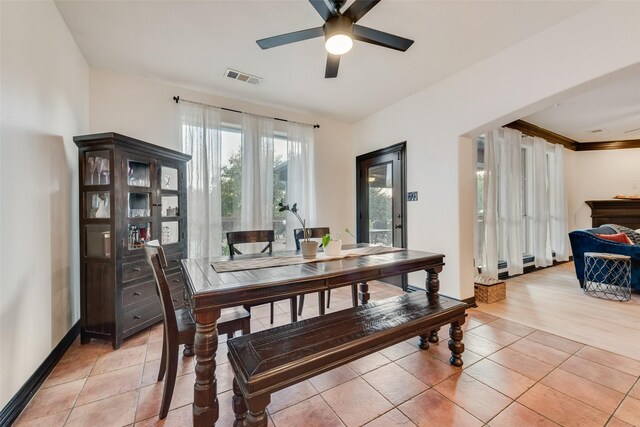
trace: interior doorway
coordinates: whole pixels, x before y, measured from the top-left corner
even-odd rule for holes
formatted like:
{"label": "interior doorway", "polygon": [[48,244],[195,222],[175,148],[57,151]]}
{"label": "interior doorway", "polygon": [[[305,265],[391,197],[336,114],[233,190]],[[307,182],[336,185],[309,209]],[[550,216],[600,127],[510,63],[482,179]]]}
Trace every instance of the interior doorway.
{"label": "interior doorway", "polygon": [[[398,247],[406,247],[407,242],[406,211],[406,141],[386,148],[378,150],[356,157],[357,185],[357,241],[361,242]],[[385,282],[407,289],[407,279],[405,274],[386,278]]]}

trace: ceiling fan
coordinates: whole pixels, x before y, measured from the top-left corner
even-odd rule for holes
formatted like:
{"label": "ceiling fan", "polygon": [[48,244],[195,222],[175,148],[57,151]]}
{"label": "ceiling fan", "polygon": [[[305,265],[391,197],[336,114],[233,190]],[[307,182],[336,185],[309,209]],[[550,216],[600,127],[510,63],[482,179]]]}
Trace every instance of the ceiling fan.
{"label": "ceiling fan", "polygon": [[375,6],[381,0],[355,0],[343,14],[339,11],[347,0],[308,0],[325,21],[323,26],[284,34],[255,41],[263,49],[267,49],[322,36],[326,37],[325,47],[328,53],[325,74],[325,78],[337,78],[339,63],[341,55],[348,52],[353,47],[353,40],[360,41],[404,52],[413,44],[413,40],[408,39],[356,24],[359,20]]}

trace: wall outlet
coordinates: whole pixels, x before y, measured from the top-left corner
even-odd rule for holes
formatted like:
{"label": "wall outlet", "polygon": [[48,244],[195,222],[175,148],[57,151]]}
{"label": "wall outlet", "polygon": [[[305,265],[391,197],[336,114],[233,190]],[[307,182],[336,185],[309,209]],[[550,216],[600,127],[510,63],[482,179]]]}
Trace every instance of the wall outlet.
{"label": "wall outlet", "polygon": [[417,201],[418,199],[418,192],[416,191],[412,192],[408,192],[407,195],[407,200],[410,201]]}

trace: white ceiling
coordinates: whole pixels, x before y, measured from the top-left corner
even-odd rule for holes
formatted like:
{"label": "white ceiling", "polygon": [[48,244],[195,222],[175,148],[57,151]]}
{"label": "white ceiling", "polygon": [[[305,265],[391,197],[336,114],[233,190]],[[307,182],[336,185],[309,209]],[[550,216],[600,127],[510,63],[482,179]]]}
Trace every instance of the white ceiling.
{"label": "white ceiling", "polygon": [[[555,106],[523,118],[526,121],[579,142],[611,141],[635,139],[640,139],[640,73],[632,76],[628,76],[576,96],[561,102]],[[594,133],[590,131],[602,128],[603,132]]]}
{"label": "white ceiling", "polygon": [[[57,0],[56,4],[90,66],[129,73],[134,75],[190,87],[217,94],[321,115],[349,122],[354,122],[456,73],[590,6],[593,2],[571,1],[453,1],[383,0],[358,23],[415,40],[414,45],[404,53],[359,42],[342,58],[338,78],[324,79],[326,54],[322,37],[264,51],[255,44],[256,39],[323,25],[323,20],[306,0],[156,1],[77,1]],[[222,77],[227,67],[263,77],[262,84],[256,86]]]}

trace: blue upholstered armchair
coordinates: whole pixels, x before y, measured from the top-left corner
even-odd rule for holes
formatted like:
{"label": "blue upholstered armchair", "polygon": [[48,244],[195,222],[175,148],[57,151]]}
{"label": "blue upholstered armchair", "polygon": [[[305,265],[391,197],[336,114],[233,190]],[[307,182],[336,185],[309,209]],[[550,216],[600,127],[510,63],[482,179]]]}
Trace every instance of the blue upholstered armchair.
{"label": "blue upholstered armchair", "polygon": [[[618,254],[626,255],[631,257],[631,287],[640,292],[640,243],[640,234],[636,233],[632,230],[625,227],[609,224],[594,228],[578,230],[570,232],[569,236],[573,254],[576,273],[576,275],[582,288],[584,284],[584,252],[596,252]],[[610,241],[597,237],[596,234],[616,234],[621,232],[625,233],[630,240],[637,244],[627,244]]]}

